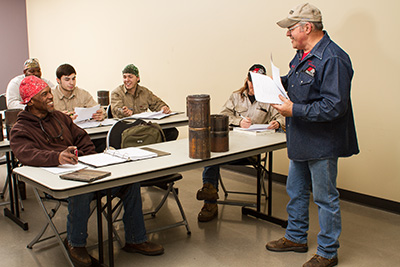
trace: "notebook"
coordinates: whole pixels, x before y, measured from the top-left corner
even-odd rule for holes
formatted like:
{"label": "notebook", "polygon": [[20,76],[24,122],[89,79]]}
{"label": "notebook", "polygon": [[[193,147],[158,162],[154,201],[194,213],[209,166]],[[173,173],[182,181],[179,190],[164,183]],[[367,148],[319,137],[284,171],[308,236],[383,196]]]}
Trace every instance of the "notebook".
{"label": "notebook", "polygon": [[95,167],[101,167],[125,162],[130,161],[140,160],[159,156],[157,153],[143,149],[135,147],[126,148],[115,150],[106,150],[102,153],[88,155],[79,157],[78,160],[82,163]]}
{"label": "notebook", "polygon": [[103,171],[88,169],[82,169],[71,173],[60,175],[60,179],[72,180],[76,181],[89,182],[89,183],[94,181],[111,175],[111,172]]}

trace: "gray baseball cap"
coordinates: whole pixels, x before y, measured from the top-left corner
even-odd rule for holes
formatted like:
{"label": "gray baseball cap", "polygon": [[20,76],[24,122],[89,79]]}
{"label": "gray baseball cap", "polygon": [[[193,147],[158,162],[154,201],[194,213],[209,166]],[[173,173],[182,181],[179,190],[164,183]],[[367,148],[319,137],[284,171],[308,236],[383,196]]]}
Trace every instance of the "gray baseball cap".
{"label": "gray baseball cap", "polygon": [[316,7],[308,3],[307,3],[300,5],[290,10],[288,16],[285,18],[277,22],[278,25],[283,28],[288,28],[292,26],[301,21],[310,22],[322,22],[322,16],[320,10]]}

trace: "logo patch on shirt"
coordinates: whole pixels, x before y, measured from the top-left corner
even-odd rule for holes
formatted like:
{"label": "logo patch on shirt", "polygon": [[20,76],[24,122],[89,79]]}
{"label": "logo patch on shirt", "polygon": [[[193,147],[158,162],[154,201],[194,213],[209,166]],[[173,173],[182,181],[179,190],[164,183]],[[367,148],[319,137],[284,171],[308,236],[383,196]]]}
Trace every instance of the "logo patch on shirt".
{"label": "logo patch on shirt", "polygon": [[314,68],[310,66],[311,67],[309,67],[305,70],[305,74],[306,73],[312,77],[314,77],[316,71],[315,68]]}

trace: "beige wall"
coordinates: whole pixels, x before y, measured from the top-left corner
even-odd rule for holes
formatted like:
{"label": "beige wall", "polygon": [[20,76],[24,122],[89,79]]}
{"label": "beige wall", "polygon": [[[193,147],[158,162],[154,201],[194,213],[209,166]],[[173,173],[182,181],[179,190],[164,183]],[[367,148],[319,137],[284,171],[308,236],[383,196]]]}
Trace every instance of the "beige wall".
{"label": "beige wall", "polygon": [[[44,76],[55,82],[55,70],[58,65],[67,62],[75,66],[78,73],[78,85],[88,90],[96,97],[96,91],[102,89],[111,90],[121,83],[121,70],[128,63],[135,63],[140,68],[142,85],[147,86],[168,103],[175,110],[185,111],[185,97],[190,94],[206,93],[211,95],[212,112],[217,113],[231,92],[242,85],[247,69],[254,63],[263,63],[270,72],[269,56],[273,53],[275,63],[284,75],[288,69],[288,63],[295,53],[285,35],[285,31],[274,23],[285,16],[291,7],[296,6],[301,1],[229,0],[211,0],[195,1],[173,0],[168,1],[100,0],[96,1],[68,0],[27,0],[28,29],[30,56],[40,58]],[[338,187],[349,190],[400,202],[400,143],[397,138],[400,131],[397,103],[400,96],[397,74],[400,67],[400,59],[398,45],[400,41],[398,13],[400,2],[396,0],[331,1],[315,0],[311,2],[322,10],[325,27],[332,39],[348,52],[352,60],[355,71],[352,94],[355,117],[361,151],[359,155],[340,160]],[[276,153],[275,170],[286,175],[288,167],[286,151]]]}

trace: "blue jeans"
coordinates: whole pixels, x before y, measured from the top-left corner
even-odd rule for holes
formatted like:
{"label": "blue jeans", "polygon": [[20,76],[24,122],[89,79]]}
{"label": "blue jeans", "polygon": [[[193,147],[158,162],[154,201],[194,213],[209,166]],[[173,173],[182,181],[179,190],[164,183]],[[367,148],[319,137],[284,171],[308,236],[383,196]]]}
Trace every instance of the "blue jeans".
{"label": "blue jeans", "polygon": [[[142,210],[142,203],[140,191],[140,186],[139,182],[134,184],[122,187],[118,187],[111,189],[111,193],[113,196],[117,196],[122,199],[124,208],[123,220],[125,231],[125,239],[126,243],[136,243],[138,244],[147,241],[147,237],[144,222]],[[67,217],[67,238],[71,246],[76,247],[82,247],[86,246],[86,240],[88,236],[87,231],[87,226],[90,213],[90,202],[94,199],[95,193],[84,194],[68,198],[68,209],[69,213]],[[106,190],[102,190],[102,195],[106,195]]]}
{"label": "blue jeans", "polygon": [[[208,183],[212,184],[217,190],[218,191],[219,180],[218,180],[220,176],[220,166],[218,165],[211,165],[213,166],[208,166],[204,168],[202,176],[203,180],[203,184]],[[205,200],[204,203],[216,203],[216,201],[211,201]]]}
{"label": "blue jeans", "polygon": [[302,244],[307,243],[307,232],[309,228],[309,213],[310,185],[312,185],[313,199],[318,206],[318,210],[320,229],[318,236],[318,243],[317,254],[325,258],[331,259],[337,256],[337,250],[339,247],[339,243],[338,239],[341,232],[341,218],[339,200],[339,193],[336,188],[337,168],[338,158],[303,161],[290,161],[288,177],[286,187],[290,200],[287,206],[288,218],[288,224],[285,236],[288,240]]}

